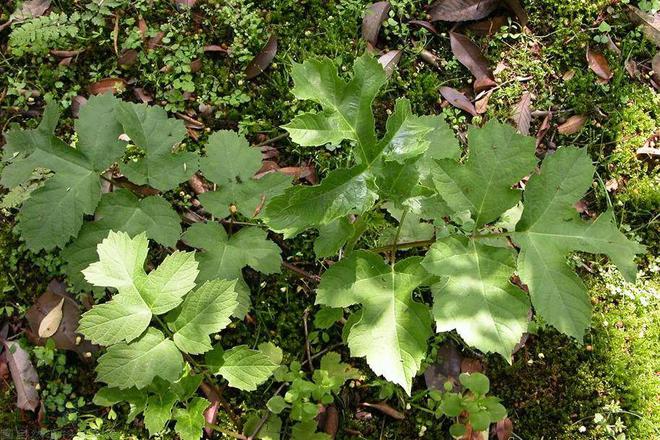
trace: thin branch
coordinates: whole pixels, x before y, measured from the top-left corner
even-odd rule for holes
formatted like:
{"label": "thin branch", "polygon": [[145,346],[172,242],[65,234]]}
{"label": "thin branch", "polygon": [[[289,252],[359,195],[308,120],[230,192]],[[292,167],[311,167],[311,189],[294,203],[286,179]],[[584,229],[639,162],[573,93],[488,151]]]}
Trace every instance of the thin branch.
{"label": "thin branch", "polygon": [[308,362],[310,369],[313,373],[315,369],[312,360],[311,353],[311,349],[309,339],[308,325],[307,320],[309,313],[309,308],[306,308],[303,315],[303,321],[305,337],[305,349]]}
{"label": "thin branch", "polygon": [[283,267],[305,278],[315,282],[320,282],[320,277],[317,275],[312,274],[298,267],[293,264],[283,261],[282,264]]}
{"label": "thin branch", "polygon": [[205,426],[217,432],[227,435],[236,439],[243,440],[248,440],[249,438],[242,434],[237,432],[226,429],[218,425],[211,423],[207,422],[206,421]]}
{"label": "thin branch", "polygon": [[255,145],[253,146],[257,148],[261,147],[285,138],[289,136],[289,132],[286,132],[272,138],[266,140]]}

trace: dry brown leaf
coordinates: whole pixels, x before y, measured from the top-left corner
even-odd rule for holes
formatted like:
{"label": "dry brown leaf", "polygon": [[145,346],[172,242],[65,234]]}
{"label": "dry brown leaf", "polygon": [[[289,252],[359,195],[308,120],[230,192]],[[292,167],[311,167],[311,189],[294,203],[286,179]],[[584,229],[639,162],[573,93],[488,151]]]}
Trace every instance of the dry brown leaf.
{"label": "dry brown leaf", "polygon": [[479,49],[469,38],[462,34],[450,32],[451,49],[455,57],[466,67],[467,67],[475,78],[474,89],[477,93],[490,88],[496,85],[493,75],[488,65],[488,62]]}
{"label": "dry brown leaf", "polygon": [[227,48],[224,47],[220,45],[208,45],[203,47],[204,52],[215,52],[226,53],[228,52]]}
{"label": "dry brown leaf", "polygon": [[17,407],[24,410],[34,411],[39,405],[40,400],[38,392],[36,388],[39,382],[38,374],[31,362],[28,352],[23,349],[18,342],[0,339],[0,341],[4,347],[4,354],[15,388],[17,396]]}
{"label": "dry brown leaf", "polygon": [[134,89],[133,90],[134,94],[138,100],[139,99],[142,103],[149,103],[153,101],[153,97],[146,91],[142,88],[136,88]]}
{"label": "dry brown leaf", "polygon": [[545,137],[551,125],[550,124],[553,115],[552,112],[548,112],[545,116],[543,121],[537,132],[536,139],[536,145],[537,149]]}
{"label": "dry brown leaf", "polygon": [[134,65],[137,60],[138,54],[137,50],[132,49],[128,49],[130,50],[123,51],[118,58],[117,63],[121,66],[126,68]]}
{"label": "dry brown leaf", "polygon": [[578,132],[582,129],[585,124],[587,120],[587,116],[583,115],[575,115],[570,117],[562,124],[558,128],[559,133],[563,135],[567,135],[574,134]]}
{"label": "dry brown leaf", "polygon": [[443,86],[439,90],[444,99],[445,99],[453,106],[469,113],[474,116],[478,114],[476,109],[474,105],[464,94],[454,88]]}
{"label": "dry brown leaf", "polygon": [[191,73],[195,73],[199,72],[202,68],[202,60],[199,58],[194,60],[190,63],[190,67]]}
{"label": "dry brown leaf", "polygon": [[610,68],[606,57],[602,53],[593,51],[590,47],[587,47],[587,60],[590,68],[602,81],[600,82],[608,82],[612,78],[613,74]]}
{"label": "dry brown leaf", "polygon": [[79,50],[51,50],[50,53],[54,56],[58,57],[59,58],[68,58],[76,56],[83,52],[84,52],[84,48]]}
{"label": "dry brown leaf", "polygon": [[514,106],[513,113],[513,119],[519,132],[525,136],[529,135],[530,130],[531,118],[531,94],[528,92],[524,92],[522,96],[520,101]]}
{"label": "dry brown leaf", "polygon": [[389,78],[392,74],[396,68],[400,59],[402,54],[402,50],[393,50],[386,53],[379,57],[378,61],[382,66],[385,71],[387,77]]}
{"label": "dry brown leaf", "polygon": [[434,67],[439,68],[439,66],[438,57],[430,51],[426,49],[424,49],[419,52],[420,56],[424,62]]}
{"label": "dry brown leaf", "polygon": [[148,40],[146,45],[147,51],[152,50],[159,46],[161,42],[165,35],[165,33],[161,31],[157,32],[153,37]]}
{"label": "dry brown leaf", "polygon": [[127,82],[123,79],[119,78],[107,78],[88,85],[88,91],[93,95],[97,95],[107,93],[113,93],[111,94],[119,93],[125,90],[127,86]]}
{"label": "dry brown leaf", "polygon": [[64,298],[62,298],[42,319],[38,329],[38,336],[41,338],[51,338],[58,329],[62,320],[62,309],[64,302]]}
{"label": "dry brown leaf", "polygon": [[443,21],[456,22],[478,20],[487,16],[499,6],[500,0],[438,0],[430,6],[429,14],[430,14],[432,21]]}
{"label": "dry brown leaf", "polygon": [[179,6],[181,6],[191,8],[195,5],[197,0],[175,0],[175,3]]}
{"label": "dry brown leaf", "polygon": [[497,16],[491,18],[474,23],[467,26],[468,29],[478,35],[482,36],[495,34],[499,29],[508,23],[508,17],[502,16]]}
{"label": "dry brown leaf", "polygon": [[421,27],[436,35],[438,34],[437,30],[433,25],[433,24],[428,21],[424,20],[409,20],[408,24],[416,26]]}
{"label": "dry brown leaf", "polygon": [[632,22],[641,26],[644,34],[648,39],[656,44],[656,46],[660,47],[660,12],[653,14],[649,14],[631,5],[628,5],[628,10],[629,16]]}
{"label": "dry brown leaf", "polygon": [[143,41],[146,39],[147,34],[148,30],[148,26],[146,22],[142,16],[139,16],[138,23],[138,31]]}
{"label": "dry brown leaf", "polygon": [[36,17],[40,17],[47,11],[51,4],[51,0],[30,0],[22,3],[21,8],[16,11],[10,16],[10,21],[21,21]]}
{"label": "dry brown leaf", "polygon": [[525,10],[522,6],[519,0],[504,0],[504,2],[513,12],[517,16],[518,22],[523,28],[527,26],[529,19],[527,14]]}
{"label": "dry brown leaf", "polygon": [[360,404],[360,406],[375,409],[397,420],[405,420],[405,415],[399,411],[393,408],[385,402],[373,403],[365,402]]}
{"label": "dry brown leaf", "polygon": [[461,363],[460,369],[462,373],[466,373],[483,372],[484,368],[483,363],[479,360],[475,358],[464,358]]}
{"label": "dry brown leaf", "polygon": [[446,341],[439,346],[436,361],[427,367],[424,373],[424,377],[426,385],[429,390],[433,390],[444,391],[444,384],[449,380],[454,386],[454,391],[460,390],[460,384],[458,378],[461,372],[461,368],[462,356],[454,343],[450,341]]}
{"label": "dry brown leaf", "polygon": [[653,80],[658,84],[660,84],[660,52],[659,53],[658,51],[652,60]]}
{"label": "dry brown leaf", "polygon": [[322,428],[324,432],[334,439],[338,431],[339,423],[339,419],[338,412],[334,404],[333,405],[327,406],[323,414],[323,421]]}
{"label": "dry brown leaf", "polygon": [[263,73],[273,60],[276,55],[278,46],[277,38],[273,33],[270,37],[267,43],[248,65],[245,70],[246,79],[251,79]]}
{"label": "dry brown leaf", "polygon": [[513,422],[508,418],[499,421],[495,424],[494,431],[495,435],[497,436],[497,440],[509,440],[513,433]]}
{"label": "dry brown leaf", "polygon": [[378,36],[382,23],[387,17],[390,7],[389,1],[382,1],[369,5],[367,8],[362,23],[362,38],[375,47],[377,43]]}
{"label": "dry brown leaf", "polygon": [[87,103],[87,98],[81,95],[76,95],[72,100],[71,106],[72,114],[74,118],[78,118],[80,109]]}
{"label": "dry brown leaf", "polygon": [[492,95],[492,91],[487,93],[482,97],[475,102],[475,109],[478,114],[482,114],[486,113],[488,106],[489,100]]}

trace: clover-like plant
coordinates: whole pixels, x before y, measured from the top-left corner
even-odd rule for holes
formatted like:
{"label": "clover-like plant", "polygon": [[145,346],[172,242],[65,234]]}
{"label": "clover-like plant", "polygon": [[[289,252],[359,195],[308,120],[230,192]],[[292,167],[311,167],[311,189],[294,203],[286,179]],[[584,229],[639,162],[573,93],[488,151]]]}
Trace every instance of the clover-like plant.
{"label": "clover-like plant", "polygon": [[[95,398],[96,404],[108,406],[124,400],[132,405],[131,418],[144,411],[145,425],[152,436],[161,431],[170,419],[176,420],[175,430],[183,440],[199,439],[205,423],[203,412],[211,403],[195,395],[203,377],[213,381],[213,375],[220,375],[230,386],[251,391],[268,379],[280,362],[262,351],[239,346],[225,350],[218,344],[213,348],[211,336],[227,327],[240,304],[235,280],[211,279],[197,286],[198,266],[193,252],[175,252],[167,256],[157,268],[146,274],[144,267],[148,249],[148,241],[144,233],[132,238],[126,233],[111,232],[98,246],[99,260],[82,271],[86,280],[95,286],[115,289],[117,293],[107,302],[95,305],[81,317],[79,332],[92,342],[108,347],[96,366],[97,380],[108,385],[98,392]],[[206,361],[197,361],[193,356],[206,353]],[[181,401],[186,407],[173,409]]]}

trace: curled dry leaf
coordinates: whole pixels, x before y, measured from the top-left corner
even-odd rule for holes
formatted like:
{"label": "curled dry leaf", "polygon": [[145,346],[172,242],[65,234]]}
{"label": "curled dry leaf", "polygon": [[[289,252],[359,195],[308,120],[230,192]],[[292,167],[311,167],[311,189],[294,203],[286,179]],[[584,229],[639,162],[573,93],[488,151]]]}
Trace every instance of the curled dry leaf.
{"label": "curled dry leaf", "polygon": [[478,35],[482,36],[495,34],[499,29],[508,23],[508,18],[504,16],[497,16],[491,18],[474,23],[473,23],[466,27],[471,31]]}
{"label": "curled dry leaf", "polygon": [[72,114],[74,118],[78,118],[80,110],[87,102],[87,98],[81,95],[76,95],[72,100],[71,106]]}
{"label": "curled dry leaf", "polygon": [[50,53],[54,56],[58,57],[59,58],[68,58],[76,56],[84,52],[84,48],[79,50],[51,50]]}
{"label": "curled dry leaf", "polygon": [[520,101],[514,106],[513,113],[513,119],[519,132],[527,137],[529,135],[531,120],[531,95],[529,92],[525,92],[522,97]]}
{"label": "curled dry leaf", "polygon": [[631,5],[628,5],[628,13],[632,22],[638,25],[641,25],[643,33],[648,39],[656,44],[656,46],[660,47],[660,13],[650,14],[643,11]]}
{"label": "curled dry leaf", "polygon": [[653,78],[655,82],[659,85],[660,85],[660,52],[657,52],[652,61]]}
{"label": "curled dry leaf", "polygon": [[382,1],[369,5],[366,9],[362,24],[362,38],[374,46],[375,46],[377,42],[379,33],[382,23],[387,17],[390,7],[389,1]]}
{"label": "curled dry leaf", "polygon": [[87,87],[90,94],[97,95],[107,93],[111,93],[113,94],[122,92],[127,88],[127,83],[124,79],[118,78],[106,78],[91,84]]}
{"label": "curled dry leaf", "polygon": [[491,13],[498,7],[500,0],[439,0],[432,4],[429,11],[432,21],[443,21],[456,22],[478,20],[487,16]]}
{"label": "curled dry leaf", "polygon": [[434,34],[438,34],[437,30],[433,25],[433,24],[425,20],[409,20],[408,24],[423,28]]}
{"label": "curled dry leaf", "polygon": [[469,38],[462,34],[450,32],[450,36],[451,48],[454,55],[472,74],[475,77],[474,88],[476,92],[486,90],[496,85],[493,74],[488,66],[488,62],[479,49]]}
{"label": "curled dry leaf", "polygon": [[590,47],[587,47],[587,58],[588,64],[591,70],[600,78],[601,82],[608,82],[612,78],[613,74],[610,68],[606,57],[602,53],[593,51]]}
{"label": "curled dry leaf", "polygon": [[488,106],[489,100],[492,95],[492,91],[489,91],[482,97],[475,102],[475,107],[476,111],[478,114],[482,114],[486,113]]}
{"label": "curled dry leaf", "polygon": [[51,0],[30,0],[22,3],[21,8],[15,11],[12,15],[10,21],[21,21],[29,19],[42,16],[47,11],[51,4]]}
{"label": "curled dry leaf", "polygon": [[536,147],[538,148],[541,143],[545,137],[551,125],[550,124],[553,116],[552,112],[548,112],[545,116],[543,121],[537,132],[536,139]]}
{"label": "curled dry leaf", "polygon": [[277,38],[273,33],[270,37],[267,43],[248,65],[245,70],[246,79],[251,79],[263,73],[273,60],[277,52],[278,45]]}
{"label": "curled dry leaf", "polygon": [[[32,307],[27,311],[26,316],[30,329],[30,334],[35,336],[33,342],[38,345],[45,345],[45,337],[51,337],[58,349],[75,351],[83,358],[85,353],[97,351],[97,347],[79,337],[76,332],[80,316],[79,307],[67,292],[63,283],[53,280],[49,284],[45,293],[40,296]],[[41,336],[43,323],[54,309],[61,303],[61,316],[55,332],[48,336]]]}
{"label": "curled dry leaf", "polygon": [[161,42],[165,35],[165,33],[161,31],[157,32],[153,37],[148,40],[146,46],[148,51],[154,49],[158,46],[159,46]]}
{"label": "curled dry leaf", "polygon": [[220,45],[208,45],[203,47],[204,52],[215,52],[226,53],[228,52],[227,48],[224,47]]}
{"label": "curled dry leaf", "polygon": [[360,404],[360,406],[375,409],[397,420],[405,420],[405,415],[399,411],[393,408],[385,402],[373,403],[365,402]]}
{"label": "curled dry leaf", "polygon": [[461,362],[460,371],[463,373],[468,373],[483,372],[484,368],[483,363],[479,360],[475,358],[464,358]]}
{"label": "curled dry leaf", "polygon": [[36,387],[39,381],[37,372],[30,360],[28,352],[21,347],[18,342],[0,339],[0,341],[4,347],[4,355],[9,368],[12,379],[15,386],[17,397],[17,407],[24,410],[34,411],[39,405],[40,400]]}
{"label": "curled dry leaf", "polygon": [[38,329],[38,336],[41,338],[48,338],[52,336],[58,329],[62,320],[62,310],[64,302],[64,298],[62,298],[42,319]]}
{"label": "curled dry leaf", "polygon": [[527,14],[525,10],[522,6],[519,0],[504,0],[504,2],[511,10],[517,16],[518,22],[523,28],[527,26],[529,19]]}
{"label": "curled dry leaf", "polygon": [[136,60],[137,62],[138,53],[135,49],[130,49],[122,52],[119,56],[117,62],[119,66],[125,67],[129,67],[135,64]]}
{"label": "curled dry leaf", "polygon": [[478,114],[475,107],[472,103],[464,94],[454,88],[443,86],[439,90],[443,98],[447,100],[451,105],[467,112],[474,116]]}
{"label": "curled dry leaf", "polygon": [[175,3],[179,6],[181,6],[191,8],[195,5],[197,0],[175,0]]}
{"label": "curled dry leaf", "polygon": [[392,74],[397,66],[402,54],[402,50],[393,50],[386,53],[379,57],[378,62],[382,65],[388,79]]}
{"label": "curled dry leaf", "polygon": [[439,66],[438,57],[430,51],[426,49],[422,49],[419,53],[420,56],[424,62],[434,67],[439,68]]}
{"label": "curled dry leaf", "polygon": [[497,440],[509,440],[513,433],[513,422],[508,418],[499,421],[495,424],[494,431],[495,435],[497,436]]}
{"label": "curled dry leaf", "polygon": [[558,128],[559,133],[563,135],[567,135],[574,134],[580,131],[585,124],[587,120],[587,116],[583,115],[575,115],[570,117],[562,124]]}

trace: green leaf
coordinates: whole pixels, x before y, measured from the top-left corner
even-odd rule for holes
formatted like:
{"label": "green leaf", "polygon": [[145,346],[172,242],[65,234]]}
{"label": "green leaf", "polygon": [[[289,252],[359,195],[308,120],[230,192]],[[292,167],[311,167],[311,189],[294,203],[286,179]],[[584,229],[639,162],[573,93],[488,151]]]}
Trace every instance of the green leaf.
{"label": "green leaf", "polygon": [[311,420],[305,421],[295,424],[292,428],[291,436],[291,440],[331,440],[331,436],[324,433],[316,432],[317,426],[317,421],[313,419]]}
{"label": "green leaf", "polygon": [[439,332],[446,332],[455,329],[467,343],[485,352],[496,352],[510,360],[514,348],[526,330],[530,306],[526,294],[509,281],[515,270],[515,259],[513,249],[487,246],[473,239],[454,237],[437,241],[429,250],[422,264],[428,272],[441,277],[448,277],[448,281],[434,286],[434,300],[433,313]]}
{"label": "green leaf", "polygon": [[291,177],[279,172],[269,173],[257,180],[253,176],[259,171],[262,165],[261,152],[256,148],[250,147],[246,139],[234,132],[222,130],[211,135],[206,147],[207,155],[200,160],[200,167],[206,178],[218,185],[216,190],[199,194],[199,200],[208,211],[217,216],[223,218],[230,215],[230,205],[234,205],[241,214],[249,218],[257,216],[265,202],[273,197],[282,193],[291,183]]}
{"label": "green leaf", "polygon": [[371,106],[380,89],[386,82],[385,72],[380,64],[368,53],[356,59],[353,68],[353,77],[347,82],[340,78],[332,61],[326,58],[319,60],[307,60],[302,64],[293,64],[291,75],[294,81],[292,92],[299,100],[311,100],[321,105],[324,111],[319,114],[307,114],[294,120],[292,124],[282,127],[289,131],[293,139],[303,145],[319,145],[329,142],[338,143],[340,136],[357,142],[358,156],[363,164],[369,164],[379,155],[375,131],[375,124]]}
{"label": "green leaf", "polygon": [[546,322],[563,332],[578,339],[582,338],[591,318],[591,305],[587,291],[582,282],[567,263],[566,258],[571,251],[607,254],[617,266],[628,281],[632,281],[636,278],[635,254],[644,253],[644,247],[627,239],[618,229],[611,212],[606,212],[592,222],[583,221],[573,207],[591,185],[594,168],[585,151],[574,148],[562,148],[544,160],[540,173],[532,176],[526,186],[524,208],[522,216],[516,227],[513,239],[521,248],[518,259],[518,268],[521,279],[528,286],[534,308]]}
{"label": "green leaf", "polygon": [[470,412],[468,419],[474,431],[479,432],[483,431],[487,431],[490,425],[490,419],[489,414],[485,411],[479,411],[477,412]]}
{"label": "green leaf", "polygon": [[319,371],[326,371],[333,383],[336,387],[335,391],[338,392],[338,389],[347,381],[353,379],[357,379],[361,377],[360,371],[354,368],[348,363],[341,362],[341,354],[334,352],[327,352],[321,359]]}
{"label": "green leaf", "polygon": [[327,329],[331,327],[338,321],[343,318],[344,314],[344,310],[341,308],[337,308],[322,306],[316,313],[314,317],[314,327],[322,329]]}
{"label": "green leaf", "polygon": [[[280,440],[280,432],[282,428],[282,419],[274,414],[269,414],[267,419],[259,431],[259,433],[253,438],[260,440]],[[243,432],[246,437],[252,435],[258,426],[261,420],[261,417],[259,413],[254,413],[249,416],[244,425]]]}
{"label": "green leaf", "polygon": [[[398,237],[398,242],[402,243],[429,240],[433,238],[434,232],[434,228],[432,224],[421,221],[421,217],[413,212],[408,212],[401,224],[403,209],[396,208],[393,204],[387,203],[384,206],[390,215],[396,219],[401,225]],[[392,245],[397,234],[398,226],[393,226],[381,231],[378,242],[380,246]]]}
{"label": "green leaf", "polygon": [[81,271],[97,259],[96,246],[107,236],[110,231],[118,231],[125,232],[132,236],[145,232],[148,238],[168,247],[174,247],[181,233],[180,218],[167,201],[159,196],[150,196],[143,199],[139,199],[129,191],[124,189],[120,189],[114,192],[104,194],[95,214],[97,220],[84,224],[77,238],[63,250],[62,255],[67,264],[65,269],[70,283],[77,289],[82,290],[91,287],[84,280]]}
{"label": "green leaf", "polygon": [[170,382],[175,382],[181,374],[183,367],[183,359],[175,344],[169,339],[165,339],[162,332],[150,327],[140,338],[130,344],[122,343],[110,346],[107,350],[99,359],[96,371],[98,380],[107,384],[111,387],[116,387],[122,389],[133,387],[140,389],[148,385],[158,376]]}
{"label": "green leaf", "polygon": [[316,303],[336,307],[346,307],[356,304],[362,304],[362,317],[350,330],[348,344],[352,355],[357,357],[366,356],[368,364],[374,372],[401,386],[410,394],[413,379],[417,372],[426,353],[427,341],[431,334],[431,318],[427,306],[412,300],[412,291],[425,281],[427,277],[419,264],[421,259],[414,257],[402,261],[393,267],[387,266],[379,255],[363,251],[356,251],[334,265],[324,273],[317,291]]}
{"label": "green leaf", "polygon": [[87,281],[96,286],[117,288],[118,292],[109,302],[96,305],[81,316],[79,332],[96,344],[110,345],[123,340],[129,342],[138,337],[148,327],[153,314],[162,314],[176,307],[183,301],[182,297],[195,286],[194,281],[197,275],[197,264],[192,253],[176,252],[166,257],[161,266],[147,275],[143,269],[148,250],[148,242],[144,233],[132,239],[125,233],[111,232],[98,246],[99,261],[90,265],[83,273]]}
{"label": "green leaf", "polygon": [[279,366],[269,356],[257,350],[253,350],[244,345],[234,347],[224,352],[223,363],[216,373],[221,375],[233,387],[245,391],[253,391],[268,379]]}
{"label": "green leaf", "polygon": [[141,185],[148,185],[161,191],[165,191],[175,188],[179,183],[188,179],[197,170],[198,160],[197,155],[192,152],[183,152],[173,153],[173,148],[183,140],[186,133],[183,121],[167,117],[166,111],[160,107],[124,102],[120,102],[116,107],[115,112],[126,133],[134,144],[143,149],[145,156],[135,162],[131,161],[120,166],[121,171],[131,182]]}
{"label": "green leaf", "polygon": [[338,169],[330,172],[320,185],[312,186],[294,186],[281,195],[273,198],[267,206],[263,215],[263,219],[273,230],[284,234],[285,238],[291,238],[309,227],[329,224],[334,220],[353,212],[361,213],[372,207],[377,198],[376,194],[370,187],[369,183],[370,177],[362,165],[348,169]]}
{"label": "green leaf", "polygon": [[282,363],[283,357],[283,353],[282,349],[271,342],[263,342],[258,345],[258,350],[269,357],[274,363],[278,365]]}
{"label": "green leaf", "polygon": [[494,121],[489,121],[483,128],[471,127],[468,132],[469,146],[469,157],[463,164],[447,159],[438,160],[432,170],[433,180],[440,195],[455,212],[470,210],[478,227],[497,219],[502,213],[515,205],[520,200],[521,191],[510,188],[516,183],[533,170],[536,163],[535,152],[535,142],[532,137],[519,135],[513,127]]}
{"label": "green leaf", "polygon": [[272,396],[266,404],[267,408],[274,414],[280,414],[285,409],[289,406],[286,402],[283,397],[279,396]]}
{"label": "green leaf", "polygon": [[212,349],[210,334],[221,331],[231,322],[230,317],[238,305],[237,296],[235,289],[236,281],[218,280],[208,281],[194,291],[187,295],[181,307],[171,313],[167,318],[168,327],[174,332],[173,339],[178,348],[184,352],[191,354],[200,354]]}
{"label": "green leaf", "polygon": [[355,230],[354,225],[349,221],[347,217],[341,217],[323,225],[318,228],[319,234],[317,238],[314,242],[314,251],[317,257],[321,258],[334,256],[352,235]]}
{"label": "green leaf", "polygon": [[175,431],[179,436],[181,440],[198,440],[202,437],[205,424],[204,411],[212,404],[207,400],[201,397],[193,398],[185,409],[179,408],[175,409],[173,416],[176,421],[175,427]]}
{"label": "green leaf", "polygon": [[483,395],[487,394],[490,388],[490,383],[488,377],[481,373],[476,372],[474,373],[461,373],[459,376],[459,380],[462,385],[471,391],[477,394]]}
{"label": "green leaf", "polygon": [[80,110],[79,118],[75,121],[75,129],[78,136],[78,148],[90,161],[95,170],[105,170],[122,156],[125,150],[125,142],[119,139],[120,135],[124,132],[122,126],[117,119],[115,109],[119,101],[110,93],[90,97],[85,105]]}
{"label": "green leaf", "polygon": [[178,399],[176,394],[173,392],[165,389],[163,392],[150,395],[147,400],[147,405],[144,411],[144,423],[149,432],[150,436],[152,436],[162,431],[166,424],[171,418],[173,408]]}

